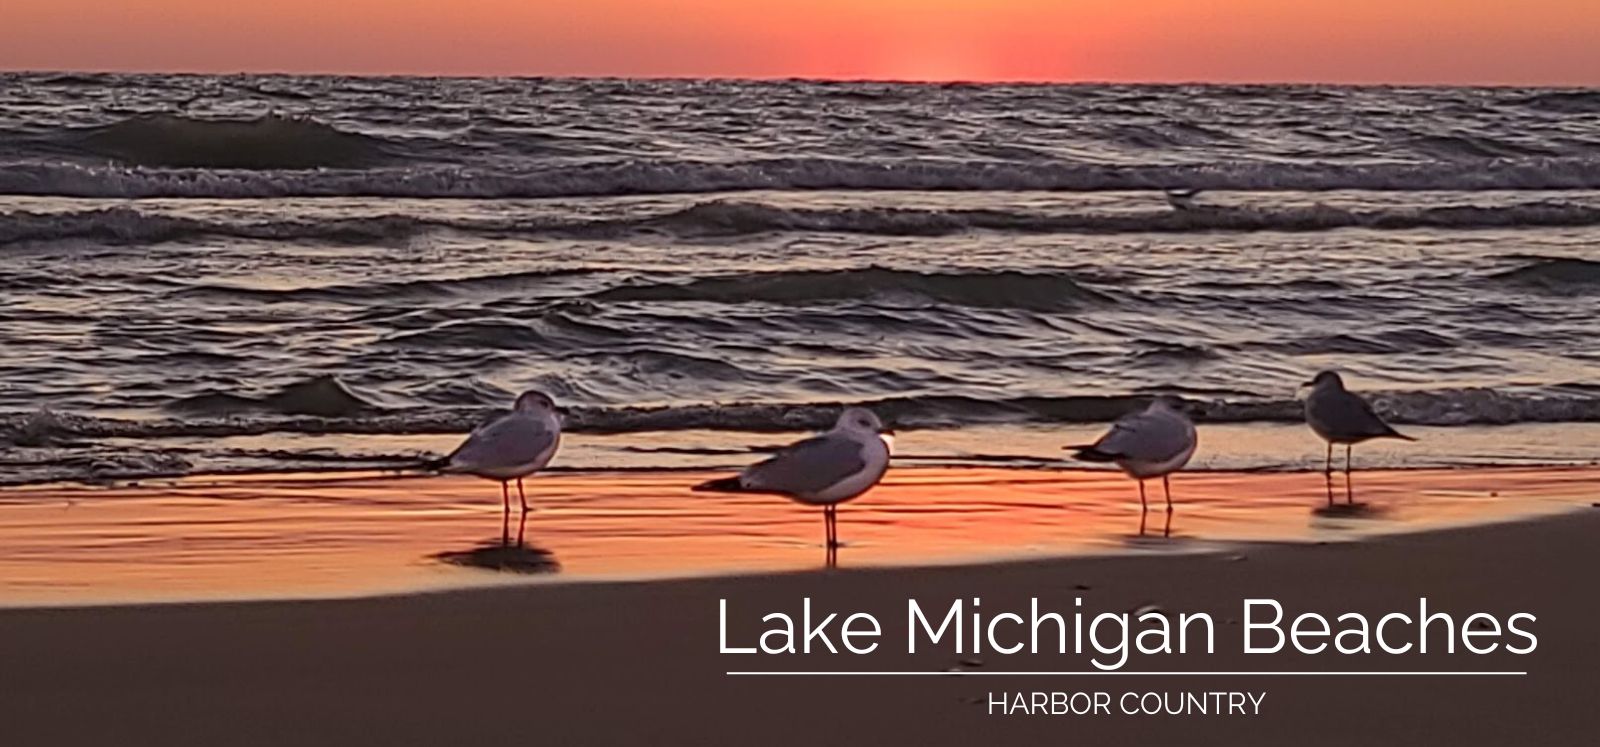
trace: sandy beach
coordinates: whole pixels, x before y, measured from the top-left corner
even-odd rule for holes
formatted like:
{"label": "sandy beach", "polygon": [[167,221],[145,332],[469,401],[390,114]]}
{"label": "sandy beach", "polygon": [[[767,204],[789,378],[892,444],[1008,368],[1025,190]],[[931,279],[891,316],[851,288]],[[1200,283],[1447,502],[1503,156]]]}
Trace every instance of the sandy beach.
{"label": "sandy beach", "polygon": [[[1549,518],[1336,543],[1253,543],[1214,553],[1081,558],[944,568],[845,570],[647,582],[556,584],[334,601],[268,602],[12,610],[0,613],[4,669],[15,677],[0,705],[9,740],[19,744],[464,744],[506,740],[566,744],[692,742],[705,744],[972,743],[1001,737],[1081,743],[1348,744],[1352,743],[1575,744],[1591,739],[1597,725],[1591,701],[1600,654],[1592,632],[1599,606],[1582,578],[1595,563],[1600,512],[1579,506]],[[1153,603],[1170,612],[1208,612],[1220,620],[1236,620],[1240,598],[1266,595],[1295,611],[1378,613],[1415,609],[1419,596],[1454,612],[1534,613],[1540,646],[1528,656],[1243,656],[1226,631],[1215,655],[1160,658],[1166,670],[1515,670],[1529,673],[1517,678],[1301,677],[747,678],[724,674],[734,669],[1043,670],[1085,668],[1081,659],[1050,656],[954,656],[942,649],[911,656],[890,647],[865,660],[842,655],[763,657],[718,655],[718,599],[740,610],[796,610],[803,596],[825,609],[870,611],[897,627],[906,597],[930,602],[981,595],[985,606],[1023,608],[1028,597],[1074,597],[1101,609],[1128,610]],[[1124,691],[1265,690],[1260,716],[991,716],[985,701],[990,692],[1034,689]],[[752,635],[754,620],[730,625],[731,635]]]}

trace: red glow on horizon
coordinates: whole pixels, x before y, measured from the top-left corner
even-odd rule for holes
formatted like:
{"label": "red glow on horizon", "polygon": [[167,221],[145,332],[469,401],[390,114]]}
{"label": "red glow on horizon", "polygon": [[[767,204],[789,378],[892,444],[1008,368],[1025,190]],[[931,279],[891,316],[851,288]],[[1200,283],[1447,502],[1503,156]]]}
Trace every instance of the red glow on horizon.
{"label": "red glow on horizon", "polygon": [[134,7],[122,0],[7,0],[0,24],[0,69],[660,77],[774,77],[945,80],[1483,83],[1600,85],[1600,4],[1589,0],[1535,0],[1513,5],[1494,0],[1433,0],[1411,3],[1365,0],[1310,4],[1265,0],[1120,0],[822,0],[751,3],[744,0],[593,0],[583,3],[527,3],[516,0],[347,0],[341,3],[307,0],[231,5],[202,0],[145,0]]}

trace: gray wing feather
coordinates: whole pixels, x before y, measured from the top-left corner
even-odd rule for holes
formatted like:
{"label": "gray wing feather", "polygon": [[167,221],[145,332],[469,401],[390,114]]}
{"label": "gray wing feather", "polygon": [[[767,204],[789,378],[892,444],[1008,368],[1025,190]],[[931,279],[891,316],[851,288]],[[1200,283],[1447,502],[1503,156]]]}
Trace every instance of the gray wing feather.
{"label": "gray wing feather", "polygon": [[741,475],[744,488],[802,495],[823,490],[865,469],[867,463],[859,443],[847,437],[824,435],[801,441],[786,448],[767,460],[747,468]]}
{"label": "gray wing feather", "polygon": [[1336,392],[1311,400],[1312,416],[1325,431],[1333,436],[1343,438],[1384,436],[1393,433],[1393,429],[1378,416],[1369,403],[1356,394],[1348,392]]}
{"label": "gray wing feather", "polygon": [[536,418],[510,415],[480,427],[450,456],[450,467],[465,469],[507,467],[531,463],[552,447],[559,433]]}
{"label": "gray wing feather", "polygon": [[1189,429],[1184,422],[1173,416],[1161,413],[1140,412],[1126,416],[1115,423],[1112,429],[1095,444],[1096,450],[1108,455],[1129,458],[1144,461],[1163,461],[1175,457],[1189,447]]}

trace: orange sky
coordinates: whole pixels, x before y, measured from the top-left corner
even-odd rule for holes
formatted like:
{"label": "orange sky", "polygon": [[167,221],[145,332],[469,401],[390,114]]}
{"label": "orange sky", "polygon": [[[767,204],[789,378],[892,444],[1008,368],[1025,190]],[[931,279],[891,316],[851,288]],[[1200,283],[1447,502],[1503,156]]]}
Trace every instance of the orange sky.
{"label": "orange sky", "polygon": [[246,71],[537,75],[799,77],[998,80],[1436,82],[1600,85],[1600,0],[567,0],[283,0],[231,3],[218,0],[0,0],[0,69]]}

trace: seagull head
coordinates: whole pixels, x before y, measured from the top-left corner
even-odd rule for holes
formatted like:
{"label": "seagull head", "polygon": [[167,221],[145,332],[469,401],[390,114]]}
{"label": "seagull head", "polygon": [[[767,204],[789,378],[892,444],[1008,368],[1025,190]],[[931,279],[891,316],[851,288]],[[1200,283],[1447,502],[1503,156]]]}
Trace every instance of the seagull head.
{"label": "seagull head", "polygon": [[1149,409],[1165,409],[1177,412],[1185,412],[1188,408],[1188,403],[1180,397],[1170,394],[1161,394],[1152,398],[1148,406]]}
{"label": "seagull head", "polygon": [[534,390],[528,390],[519,395],[514,404],[514,409],[520,412],[547,413],[558,414],[559,410],[550,396],[540,391]]}
{"label": "seagull head", "polygon": [[851,407],[845,410],[836,421],[835,429],[847,431],[893,436],[893,430],[886,428],[878,417],[872,411],[862,408]]}
{"label": "seagull head", "polygon": [[1323,388],[1329,388],[1339,390],[1345,388],[1341,377],[1336,371],[1330,370],[1325,370],[1318,373],[1309,381],[1301,385],[1320,389]]}

